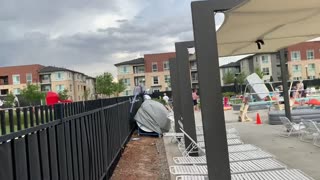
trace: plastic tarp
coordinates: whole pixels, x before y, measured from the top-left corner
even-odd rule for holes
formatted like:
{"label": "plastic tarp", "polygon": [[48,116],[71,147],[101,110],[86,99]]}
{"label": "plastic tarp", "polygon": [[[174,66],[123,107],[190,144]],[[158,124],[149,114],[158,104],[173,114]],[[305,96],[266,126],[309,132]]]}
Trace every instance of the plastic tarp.
{"label": "plastic tarp", "polygon": [[254,94],[251,95],[256,99],[258,100],[262,100],[266,97],[269,96],[269,91],[264,82],[256,73],[253,73],[246,78],[246,82],[249,86],[250,92]]}
{"label": "plastic tarp", "polygon": [[170,129],[171,123],[169,118],[168,117],[169,113],[167,109],[164,106],[164,105],[156,101],[150,100],[146,100],[142,104],[134,118],[137,122],[137,123],[142,130],[151,132],[155,132],[159,134],[162,134],[169,131]]}

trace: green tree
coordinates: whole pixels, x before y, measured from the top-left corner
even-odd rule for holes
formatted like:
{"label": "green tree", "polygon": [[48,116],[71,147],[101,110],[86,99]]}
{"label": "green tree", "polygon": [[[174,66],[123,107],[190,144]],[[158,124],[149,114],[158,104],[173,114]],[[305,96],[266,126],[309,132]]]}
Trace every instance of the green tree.
{"label": "green tree", "polygon": [[240,72],[237,76],[237,80],[240,86],[241,92],[242,95],[242,86],[245,82],[247,76],[246,73],[242,72]]}
{"label": "green tree", "polygon": [[59,93],[59,98],[62,100],[67,100],[70,96],[68,94],[69,91],[67,89],[63,89],[65,90],[59,92],[58,95]]}
{"label": "green tree", "polygon": [[226,84],[230,84],[234,82],[235,75],[234,74],[234,73],[228,71],[227,73],[223,74],[223,78],[222,79],[225,85]]}
{"label": "green tree", "polygon": [[260,68],[256,68],[255,71],[256,74],[262,79],[264,75],[264,74],[261,70]]}
{"label": "green tree", "polygon": [[45,94],[41,92],[39,86],[31,84],[28,84],[27,87],[21,90],[21,95],[25,100],[29,102],[30,105],[32,105],[38,101],[41,101],[45,96]]}
{"label": "green tree", "polygon": [[114,94],[118,97],[120,93],[124,91],[127,87],[123,80],[121,79],[120,78],[119,82],[115,83],[113,83],[112,87],[113,85]]}
{"label": "green tree", "polygon": [[105,73],[96,77],[96,91],[99,95],[100,94],[106,95],[110,97],[114,92],[113,81],[113,77],[111,73],[105,72]]}
{"label": "green tree", "polygon": [[10,107],[14,107],[15,105],[15,95],[11,92],[5,97],[4,102],[5,100],[4,104],[5,106]]}

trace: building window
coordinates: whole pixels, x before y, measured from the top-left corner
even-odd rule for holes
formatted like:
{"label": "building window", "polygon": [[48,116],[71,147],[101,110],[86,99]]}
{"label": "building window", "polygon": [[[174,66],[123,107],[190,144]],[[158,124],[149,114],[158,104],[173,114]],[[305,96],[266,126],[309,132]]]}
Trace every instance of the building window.
{"label": "building window", "polygon": [[56,80],[63,80],[63,73],[61,72],[57,72],[56,75]]}
{"label": "building window", "polygon": [[293,77],[293,80],[302,80],[302,77]]}
{"label": "building window", "polygon": [[20,88],[16,88],[14,89],[13,90],[13,94],[15,95],[19,95],[21,92]]}
{"label": "building window", "polygon": [[32,74],[31,73],[27,73],[26,76],[26,82],[28,83],[32,83]]}
{"label": "building window", "polygon": [[255,57],[256,63],[258,62],[258,57]]}
{"label": "building window", "polygon": [[57,85],[56,87],[56,91],[59,92],[65,91],[64,90],[64,85]]}
{"label": "building window", "polygon": [[152,72],[157,72],[158,70],[158,68],[157,63],[152,63]]}
{"label": "building window", "polygon": [[154,76],[153,79],[153,85],[158,85],[159,83],[159,81],[158,76]]}
{"label": "building window", "polygon": [[169,65],[169,61],[165,61],[164,63],[163,61],[163,69],[165,70],[169,70],[170,69]]}
{"label": "building window", "polygon": [[308,76],[308,79],[312,79],[311,80],[315,79],[315,76]]}
{"label": "building window", "polygon": [[80,91],[80,85],[78,85],[78,91]]}
{"label": "building window", "polygon": [[129,96],[130,94],[129,90],[126,90],[125,93],[126,96]]}
{"label": "building window", "polygon": [[13,84],[20,84],[20,75],[14,75],[12,76],[13,80]]}
{"label": "building window", "polygon": [[314,72],[315,70],[315,64],[308,64],[308,71],[310,72]]}
{"label": "building window", "polygon": [[130,79],[128,78],[124,79],[122,79],[124,84],[127,86],[128,86],[132,85],[130,83]]}
{"label": "building window", "polygon": [[192,75],[191,73],[192,81],[198,81],[198,74],[196,73],[192,73]]}
{"label": "building window", "polygon": [[269,68],[262,68],[263,74],[265,75],[269,75]]}
{"label": "building window", "polygon": [[314,58],[314,50],[307,50],[307,60],[313,60]]}
{"label": "building window", "polygon": [[269,63],[268,56],[264,55],[261,56],[262,63],[266,64]]}
{"label": "building window", "polygon": [[292,71],[295,72],[301,72],[301,65],[293,65],[292,68],[293,68]]}
{"label": "building window", "polygon": [[165,80],[165,83],[170,83],[170,75],[166,75],[164,76]]}
{"label": "building window", "polygon": [[145,73],[145,67],[143,66],[135,66],[134,68],[133,66],[134,72],[135,74],[144,73]]}
{"label": "building window", "polygon": [[70,87],[69,91],[72,92],[73,88],[72,84],[70,84],[69,89]]}
{"label": "building window", "polygon": [[292,51],[291,54],[291,60],[294,61],[300,61],[301,59],[300,51]]}

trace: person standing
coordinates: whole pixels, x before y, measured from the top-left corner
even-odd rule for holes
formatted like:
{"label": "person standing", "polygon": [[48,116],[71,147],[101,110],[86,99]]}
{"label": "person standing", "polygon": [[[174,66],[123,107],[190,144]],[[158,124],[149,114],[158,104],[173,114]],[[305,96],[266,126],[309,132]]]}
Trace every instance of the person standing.
{"label": "person standing", "polygon": [[195,89],[193,89],[192,97],[193,99],[194,110],[197,111],[198,111],[198,102],[199,96],[197,94],[197,90]]}
{"label": "person standing", "polygon": [[169,101],[169,97],[165,94],[167,93],[164,93],[163,99],[168,106]]}

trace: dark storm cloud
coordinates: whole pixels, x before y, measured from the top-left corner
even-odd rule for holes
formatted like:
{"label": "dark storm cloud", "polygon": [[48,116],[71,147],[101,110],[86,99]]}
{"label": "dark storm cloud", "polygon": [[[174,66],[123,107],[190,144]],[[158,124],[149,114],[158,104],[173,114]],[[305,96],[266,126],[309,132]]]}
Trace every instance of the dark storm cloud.
{"label": "dark storm cloud", "polygon": [[10,65],[39,63],[46,65],[53,65],[67,67],[84,66],[97,63],[107,63],[106,69],[110,69],[114,68],[113,64],[127,59],[115,57],[119,54],[130,54],[134,55],[138,54],[163,52],[169,49],[174,50],[174,41],[183,40],[189,40],[192,38],[191,25],[191,19],[188,15],[181,13],[174,16],[168,15],[159,16],[157,19],[147,19],[149,11],[142,11],[136,15],[134,19],[121,19],[115,20],[118,25],[117,27],[109,27],[97,29],[93,31],[76,32],[72,34],[61,34],[55,37],[46,31],[53,23],[61,21],[72,22],[70,16],[74,17],[93,14],[110,12],[111,14],[121,10],[119,3],[115,3],[116,0],[99,1],[79,0],[71,0],[67,1],[59,0],[54,1],[34,0],[24,1],[12,0],[0,1],[0,34],[6,36],[0,40],[0,66]]}

